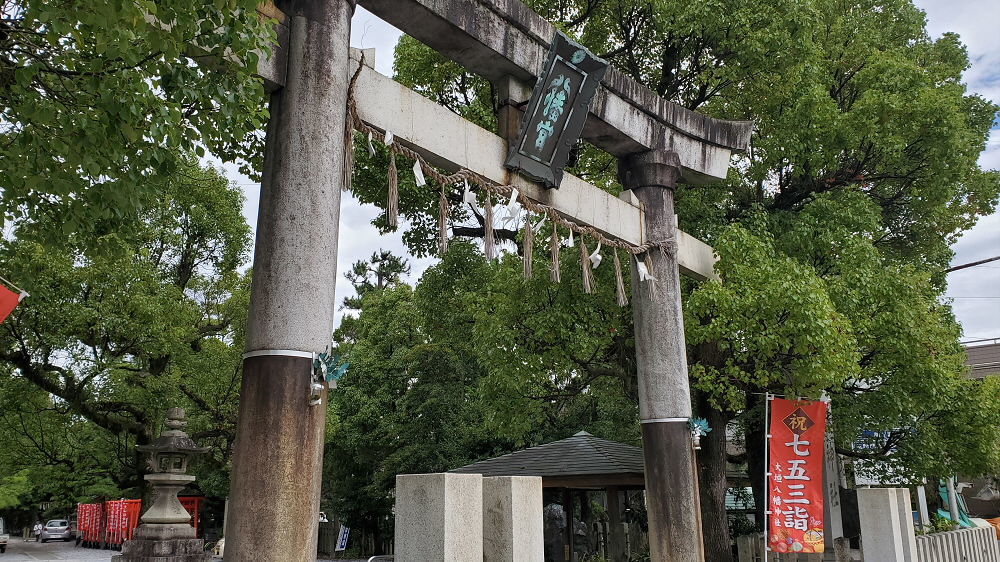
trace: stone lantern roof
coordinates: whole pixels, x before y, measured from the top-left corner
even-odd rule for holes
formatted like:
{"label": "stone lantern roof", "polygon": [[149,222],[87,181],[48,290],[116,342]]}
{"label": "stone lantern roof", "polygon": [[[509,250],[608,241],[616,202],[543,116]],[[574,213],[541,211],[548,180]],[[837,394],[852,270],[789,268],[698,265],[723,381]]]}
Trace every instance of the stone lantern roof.
{"label": "stone lantern roof", "polygon": [[187,424],[184,410],[180,408],[172,408],[167,411],[166,429],[149,445],[138,446],[137,449],[144,452],[161,453],[181,453],[194,454],[209,451],[211,447],[199,447],[183,429]]}

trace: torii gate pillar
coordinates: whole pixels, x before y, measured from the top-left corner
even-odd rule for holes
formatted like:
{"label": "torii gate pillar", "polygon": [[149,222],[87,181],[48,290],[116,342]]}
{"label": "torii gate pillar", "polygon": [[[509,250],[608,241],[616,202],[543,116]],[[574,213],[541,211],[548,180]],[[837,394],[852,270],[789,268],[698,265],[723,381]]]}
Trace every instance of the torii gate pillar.
{"label": "torii gate pillar", "polygon": [[[654,250],[650,251],[651,273],[656,281],[641,281],[634,260],[632,267],[632,287],[640,414],[642,431],[650,552],[650,559],[657,562],[704,562],[704,555],[696,463],[689,423],[692,412],[689,386],[680,291],[680,276],[675,252]],[[624,185],[632,190],[644,208],[646,240],[652,242],[672,241],[676,249],[677,228],[674,210],[674,189],[681,174],[681,164],[677,154],[666,150],[653,150],[621,159],[621,174]]]}
{"label": "torii gate pillar", "polygon": [[277,3],[288,25],[287,70],[283,83],[271,96],[259,214],[237,436],[235,443],[225,561],[314,561],[316,556],[326,404],[324,391],[323,404],[311,407],[312,353],[324,351],[330,344],[333,328],[340,196],[344,177],[344,139],[348,82],[350,29],[354,0],[286,0]]}

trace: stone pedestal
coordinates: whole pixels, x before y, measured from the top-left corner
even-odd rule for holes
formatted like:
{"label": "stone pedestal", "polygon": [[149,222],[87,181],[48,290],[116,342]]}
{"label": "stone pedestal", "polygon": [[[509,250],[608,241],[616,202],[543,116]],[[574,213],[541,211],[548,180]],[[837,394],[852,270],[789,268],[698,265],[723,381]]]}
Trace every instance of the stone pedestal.
{"label": "stone pedestal", "polygon": [[395,535],[395,562],[470,562],[483,560],[483,477],[478,474],[440,474],[398,475],[396,479]]}
{"label": "stone pedestal", "polygon": [[211,554],[204,552],[204,539],[191,538],[187,539],[133,539],[123,544],[122,553],[113,557],[112,562],[207,562],[211,560]]}
{"label": "stone pedestal", "polygon": [[541,477],[488,477],[483,479],[483,508],[484,562],[543,562],[544,546],[542,485]]}
{"label": "stone pedestal", "polygon": [[211,554],[204,552],[204,540],[196,538],[194,528],[187,524],[142,524],[137,528],[133,538],[123,544],[121,554],[113,557],[112,562],[206,562],[211,560]]}
{"label": "stone pedestal", "polygon": [[180,524],[174,523],[144,523],[137,528],[133,538],[123,543],[121,554],[113,557],[113,562],[206,562],[211,560],[211,554],[204,552],[204,540],[195,537],[195,530],[191,525],[184,523]]}
{"label": "stone pedestal", "polygon": [[904,488],[859,488],[857,492],[860,521],[862,532],[862,552],[865,560],[884,562],[917,562],[915,537],[910,502],[909,490]]}
{"label": "stone pedestal", "polygon": [[156,496],[152,505],[141,517],[141,522],[146,526],[157,525],[165,528],[190,521],[191,516],[179,501],[178,494],[184,487],[196,480],[196,476],[184,474],[164,473],[145,474],[144,479],[151,484]]}

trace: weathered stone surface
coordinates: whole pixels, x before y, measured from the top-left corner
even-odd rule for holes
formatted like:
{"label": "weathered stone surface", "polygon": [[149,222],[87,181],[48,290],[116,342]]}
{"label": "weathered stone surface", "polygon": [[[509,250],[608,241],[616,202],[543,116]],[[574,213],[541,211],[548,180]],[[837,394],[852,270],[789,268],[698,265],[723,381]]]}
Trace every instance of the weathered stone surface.
{"label": "weathered stone surface", "polygon": [[542,482],[541,477],[503,476],[483,478],[483,512],[484,562],[542,562],[544,557]]}
{"label": "weathered stone surface", "polygon": [[[359,5],[469,69],[494,81],[512,77],[532,84],[541,72],[555,29],[551,24],[518,0],[481,0],[458,2],[447,0],[359,0]],[[731,152],[746,150],[754,126],[748,121],[727,121],[710,118],[664,99],[647,87],[615,69],[610,67],[591,106],[583,138],[612,154],[623,156],[648,150],[665,148],[681,155],[685,181],[697,183],[726,178]],[[272,60],[259,70],[271,89],[283,85],[281,71]],[[280,43],[279,52],[285,52],[285,43]]]}
{"label": "weathered stone surface", "polygon": [[[336,302],[333,288],[325,281],[335,274],[344,161],[343,136],[345,118],[351,6],[345,0],[328,0],[300,5],[313,7],[309,15],[288,15],[290,60],[286,85],[272,100],[265,157],[268,163],[263,172],[254,261],[251,305],[248,319],[246,351],[275,350],[323,351],[329,342]],[[323,5],[323,16],[312,14]]]}
{"label": "weathered stone surface", "polygon": [[135,532],[133,538],[153,541],[157,540],[178,539],[191,539],[195,538],[195,530],[190,524],[185,523],[181,524],[143,524],[138,527]]}
{"label": "weathered stone surface", "polygon": [[190,455],[205,452],[207,448],[198,447],[183,430],[186,425],[184,409],[171,407],[168,411],[164,432],[151,444],[137,448],[151,454],[154,471],[143,478],[153,486],[154,501],[141,518],[142,523],[135,531],[132,538],[122,544],[122,554],[114,557],[116,562],[150,562],[164,560],[175,562],[191,562],[207,560],[202,539],[196,538],[195,530],[189,523],[191,516],[177,498],[177,493],[188,484],[196,480],[195,476],[184,473]]}
{"label": "weathered stone surface", "polygon": [[[531,84],[541,72],[555,29],[551,24],[518,0],[473,0],[462,2],[450,0],[359,0],[359,4],[381,18],[474,72],[495,81],[510,75]],[[653,149],[668,149],[681,156],[685,181],[697,182],[726,177],[729,165],[729,153],[746,149],[752,132],[752,123],[743,121],[724,121],[710,118],[668,101],[612,67],[606,75],[592,105],[583,138],[613,154],[621,156]]]}
{"label": "weathered stone surface", "polygon": [[862,553],[865,560],[876,560],[880,562],[916,562],[917,557],[908,489],[886,488],[859,488],[857,492],[860,523],[862,531]]}
{"label": "weathered stone surface", "polygon": [[141,521],[146,524],[178,525],[182,527],[191,527],[186,524],[190,521],[191,516],[178,499],[177,494],[187,485],[196,480],[194,475],[165,473],[151,473],[144,476],[145,480],[151,484],[156,492],[156,499],[146,512],[142,514]]}
{"label": "weathered stone surface", "polygon": [[[225,560],[305,561],[315,557],[318,534],[316,518],[319,513],[325,406],[310,407],[311,352],[321,352],[329,345],[336,305],[335,285],[328,281],[336,276],[341,191],[344,181],[344,143],[350,23],[355,4],[347,0],[282,1],[275,3],[285,13],[289,34],[285,86],[272,95],[265,151],[246,345],[247,352],[277,351],[277,355],[248,356],[244,363],[237,437],[234,448]],[[286,349],[305,354],[288,355]]]}
{"label": "weathered stone surface", "polygon": [[439,473],[435,474],[398,475],[396,479],[395,528],[395,562],[470,562],[483,560],[483,477],[478,474]]}
{"label": "weathered stone surface", "polygon": [[260,60],[258,64],[258,73],[264,81],[265,88],[268,92],[272,92],[284,86],[286,79],[288,53],[287,49],[289,32],[285,14],[275,6],[273,0],[266,0],[257,7],[258,14],[263,18],[273,19],[278,42],[270,53],[258,53]]}
{"label": "weathered stone surface", "polygon": [[503,165],[508,149],[506,141],[492,132],[484,129],[370,68],[364,68],[359,76],[355,97],[362,120],[380,130],[391,130],[398,141],[418,152],[433,164],[451,171],[464,167],[498,183],[512,183],[527,197],[553,207],[612,236],[637,244],[641,243],[639,208],[570,174],[565,174],[560,189],[547,189],[518,175],[512,175]]}
{"label": "weathered stone surface", "polygon": [[[689,419],[692,411],[688,379],[677,258],[668,252],[653,251],[649,253],[650,273],[657,281],[641,281],[634,260],[632,267],[632,288],[637,360],[640,416],[641,420]],[[676,184],[678,157],[666,151],[651,151],[634,157],[623,163],[621,175],[645,209],[645,240],[659,242],[675,240],[677,231],[672,187]]]}
{"label": "weathered stone surface", "polygon": [[125,542],[122,547],[122,553],[113,557],[113,562],[205,562],[211,559],[211,554],[204,552],[204,539],[190,538],[164,539],[159,540],[141,539],[134,539]]}
{"label": "weathered stone surface", "polygon": [[[688,422],[692,414],[688,377],[678,263],[673,252],[653,250],[647,257],[649,272],[656,281],[642,281],[637,262],[632,263],[632,286],[638,390],[642,432],[651,560],[666,562],[699,562],[705,560],[694,454]],[[625,185],[631,187],[645,210],[645,232],[647,240],[660,243],[676,240],[676,223],[673,192],[679,173],[679,161],[677,154],[660,150],[638,154],[621,162],[621,175]]]}

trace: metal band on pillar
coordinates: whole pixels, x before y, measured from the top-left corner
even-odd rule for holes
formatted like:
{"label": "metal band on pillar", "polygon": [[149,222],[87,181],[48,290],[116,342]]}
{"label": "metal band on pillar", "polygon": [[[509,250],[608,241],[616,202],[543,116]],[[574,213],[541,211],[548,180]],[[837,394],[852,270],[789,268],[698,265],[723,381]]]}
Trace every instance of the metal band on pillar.
{"label": "metal band on pillar", "polygon": [[678,417],[672,418],[664,418],[642,419],[641,422],[642,424],[653,423],[690,423],[691,419],[692,418]]}
{"label": "metal band on pillar", "polygon": [[314,359],[316,353],[296,350],[280,349],[263,349],[261,350],[255,350],[244,353],[242,357],[245,360],[255,357],[273,356],[290,357],[296,357]]}

